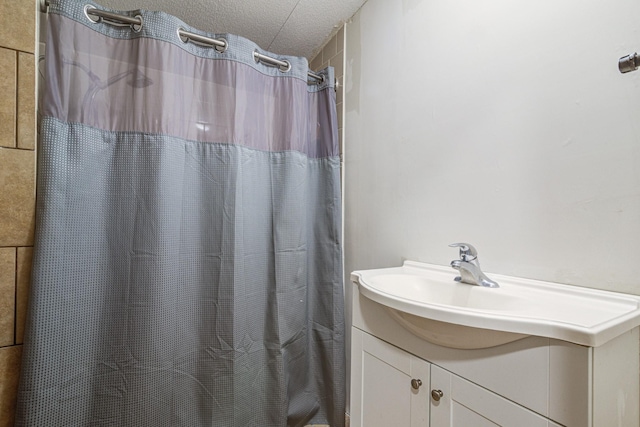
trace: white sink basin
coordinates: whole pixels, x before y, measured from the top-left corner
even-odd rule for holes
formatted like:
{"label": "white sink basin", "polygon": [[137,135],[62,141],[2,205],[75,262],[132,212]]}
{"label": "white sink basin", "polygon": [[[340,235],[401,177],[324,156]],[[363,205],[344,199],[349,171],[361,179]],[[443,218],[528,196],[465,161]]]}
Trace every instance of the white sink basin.
{"label": "white sink basin", "polygon": [[412,332],[427,340],[443,346],[458,348],[481,348],[499,345],[531,335],[553,338],[583,345],[597,347],[640,324],[640,297],[630,295],[526,279],[490,274],[490,278],[498,282],[500,288],[488,288],[455,282],[456,271],[448,267],[406,261],[402,267],[355,271],[351,275],[351,279],[358,287],[361,294],[387,307],[394,318]]}

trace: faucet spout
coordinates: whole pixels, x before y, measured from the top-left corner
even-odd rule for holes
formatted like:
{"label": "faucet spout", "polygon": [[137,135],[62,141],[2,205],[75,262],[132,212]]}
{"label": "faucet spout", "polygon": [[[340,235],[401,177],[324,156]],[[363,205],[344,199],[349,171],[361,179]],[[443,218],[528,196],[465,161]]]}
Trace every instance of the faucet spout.
{"label": "faucet spout", "polygon": [[477,256],[477,252],[474,247],[467,243],[456,243],[449,246],[460,248],[460,259],[451,261],[451,267],[459,271],[461,276],[456,277],[455,280],[464,283],[492,288],[497,288],[499,287],[498,283],[488,278],[481,270]]}

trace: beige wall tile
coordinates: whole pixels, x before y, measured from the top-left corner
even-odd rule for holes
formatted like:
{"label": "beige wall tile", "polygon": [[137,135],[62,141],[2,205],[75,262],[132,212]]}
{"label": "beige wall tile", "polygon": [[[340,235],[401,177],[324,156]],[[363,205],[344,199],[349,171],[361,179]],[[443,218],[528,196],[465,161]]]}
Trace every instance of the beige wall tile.
{"label": "beige wall tile", "polygon": [[344,74],[344,57],[342,53],[336,55],[329,60],[329,65],[335,68],[335,75],[337,78],[341,78]]}
{"label": "beige wall tile", "polygon": [[14,345],[15,293],[16,254],[16,248],[0,248],[0,347]]}
{"label": "beige wall tile", "polygon": [[18,54],[17,107],[17,147],[25,149],[35,149],[36,131],[36,125],[35,116],[36,112],[35,97],[35,55],[21,52]]}
{"label": "beige wall tile", "polygon": [[[17,54],[14,50],[0,48],[0,146],[11,147],[15,147],[15,136],[16,104]],[[7,0],[0,0],[2,2]]]}
{"label": "beige wall tile", "polygon": [[310,70],[319,71],[322,64],[322,55],[320,51],[312,60],[309,65]]}
{"label": "beige wall tile", "polygon": [[35,48],[35,26],[36,6],[37,2],[33,0],[0,0],[0,46],[22,51],[33,53]]}
{"label": "beige wall tile", "polygon": [[17,252],[17,270],[16,293],[16,344],[22,344],[23,342],[25,321],[26,317],[28,297],[30,289],[31,269],[32,263],[33,247],[20,247]]}
{"label": "beige wall tile", "polygon": [[14,425],[16,399],[18,386],[21,363],[22,346],[0,347],[0,427],[8,427]]}
{"label": "beige wall tile", "polygon": [[344,45],[345,37],[344,39],[345,30],[345,26],[343,25],[340,29],[336,35],[337,52],[339,53],[344,51]]}
{"label": "beige wall tile", "polygon": [[35,211],[35,152],[24,150],[5,148],[0,148],[0,246],[32,246]]}
{"label": "beige wall tile", "polygon": [[327,43],[323,48],[322,50],[323,62],[325,62],[336,54],[337,51],[337,47],[336,38],[334,35]]}

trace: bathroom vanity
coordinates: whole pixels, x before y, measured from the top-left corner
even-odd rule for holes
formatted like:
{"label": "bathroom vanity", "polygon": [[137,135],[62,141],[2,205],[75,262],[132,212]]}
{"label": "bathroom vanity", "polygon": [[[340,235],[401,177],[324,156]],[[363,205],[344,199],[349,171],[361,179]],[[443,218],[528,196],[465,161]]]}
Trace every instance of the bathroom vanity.
{"label": "bathroom vanity", "polygon": [[[639,375],[640,371],[638,313],[633,307],[640,299],[634,296],[618,301],[617,294],[586,290],[587,297],[570,296],[579,303],[589,304],[588,298],[613,298],[609,316],[615,320],[598,319],[595,325],[555,325],[551,320],[530,318],[536,309],[515,304],[522,313],[513,314],[515,323],[501,319],[500,309],[485,300],[474,308],[475,289],[458,288],[461,293],[437,302],[436,311],[441,309],[448,313],[430,312],[429,302],[417,301],[418,307],[411,307],[413,297],[400,289],[404,283],[397,281],[379,297],[364,288],[376,281],[364,271],[352,273],[353,306],[351,396],[351,427],[423,426],[438,427],[476,427],[493,426],[516,427],[640,427]],[[417,299],[428,297],[415,279],[410,286],[422,293]],[[465,309],[471,317],[460,324],[446,322],[465,318]],[[445,268],[435,266],[436,275],[448,274]],[[507,283],[504,288],[511,288],[508,278],[494,275]],[[389,277],[398,277],[400,270],[394,269]],[[506,289],[498,300],[505,302]],[[458,308],[464,311],[449,318]],[[542,330],[547,336],[531,334]],[[622,314],[612,312],[619,307]],[[461,342],[456,336],[465,334]],[[568,341],[557,336],[580,342]],[[421,324],[425,318],[429,324]]]}

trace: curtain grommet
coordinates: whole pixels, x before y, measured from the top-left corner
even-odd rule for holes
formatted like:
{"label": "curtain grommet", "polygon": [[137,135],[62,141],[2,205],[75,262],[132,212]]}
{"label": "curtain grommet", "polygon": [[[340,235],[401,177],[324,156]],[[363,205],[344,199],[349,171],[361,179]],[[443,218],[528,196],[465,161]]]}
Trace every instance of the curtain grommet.
{"label": "curtain grommet", "polygon": [[[224,38],[212,38],[204,36],[189,32],[182,27],[178,27],[176,31],[179,39],[185,44],[189,42],[197,45],[202,46],[209,48],[213,47],[218,53],[223,53],[227,50],[228,46],[228,41]],[[222,45],[221,47],[220,42]]]}
{"label": "curtain grommet", "polygon": [[216,45],[214,47],[215,50],[220,53],[224,53],[228,48],[229,44],[226,38],[221,37],[216,39],[224,43],[224,46],[220,46]]}
{"label": "curtain grommet", "polygon": [[101,17],[97,16],[93,16],[88,13],[88,10],[93,9],[97,9],[96,7],[90,4],[86,4],[83,9],[84,13],[88,20],[92,22],[93,23],[100,23],[102,19]]}
{"label": "curtain grommet", "polygon": [[141,14],[138,14],[133,17],[139,19],[140,23],[138,24],[131,24],[131,28],[133,32],[138,33],[142,30],[144,23],[143,18]]}
{"label": "curtain grommet", "polygon": [[290,62],[286,60],[282,61],[287,65],[285,66],[278,66],[279,71],[283,73],[286,73],[290,71],[292,66]]}
{"label": "curtain grommet", "polygon": [[290,61],[286,60],[282,60],[264,55],[260,53],[256,48],[253,53],[253,57],[256,63],[263,63],[269,66],[278,68],[279,71],[283,73],[289,72],[291,69],[291,65]]}
{"label": "curtain grommet", "polygon": [[186,44],[189,40],[189,38],[181,33],[185,31],[187,31],[182,27],[178,27],[176,31],[177,35],[180,40],[181,41]]}

